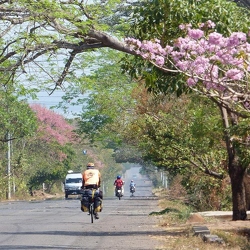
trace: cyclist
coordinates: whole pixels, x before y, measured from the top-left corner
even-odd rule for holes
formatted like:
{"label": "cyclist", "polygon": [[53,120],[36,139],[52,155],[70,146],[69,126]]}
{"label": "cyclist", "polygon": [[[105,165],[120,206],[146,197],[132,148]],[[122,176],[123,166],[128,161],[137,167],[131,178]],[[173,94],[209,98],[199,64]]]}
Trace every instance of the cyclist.
{"label": "cyclist", "polygon": [[125,182],[122,180],[120,175],[119,174],[114,182],[115,190],[115,195],[117,193],[117,189],[120,188],[121,188],[122,192],[122,196],[124,194],[124,190],[123,186]]}
{"label": "cyclist", "polygon": [[[99,170],[97,169],[95,169],[94,163],[91,163],[91,162],[87,164],[87,168],[82,174],[82,189],[95,189],[99,191],[99,195],[101,199],[103,199],[102,194],[102,192],[98,190],[100,186],[101,182],[101,175]],[[99,216],[97,212],[95,212],[94,215],[95,215],[95,219],[99,219]]]}

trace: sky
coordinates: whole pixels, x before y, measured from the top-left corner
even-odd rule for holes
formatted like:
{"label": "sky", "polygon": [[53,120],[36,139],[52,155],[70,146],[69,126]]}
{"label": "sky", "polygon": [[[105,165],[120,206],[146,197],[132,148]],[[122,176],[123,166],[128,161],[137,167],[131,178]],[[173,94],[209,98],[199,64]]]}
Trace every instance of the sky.
{"label": "sky", "polygon": [[[39,104],[49,109],[50,109],[50,107],[58,105],[62,100],[62,96],[64,95],[64,91],[60,90],[56,90],[53,94],[49,95],[48,93],[44,91],[40,92],[37,94],[38,100],[34,100],[30,99],[27,101],[31,104]],[[68,108],[68,113],[66,114],[65,115],[62,109],[53,109],[55,112],[60,114],[67,118],[72,118],[75,116],[71,113],[80,113],[82,109],[82,105],[74,106],[69,103]]]}

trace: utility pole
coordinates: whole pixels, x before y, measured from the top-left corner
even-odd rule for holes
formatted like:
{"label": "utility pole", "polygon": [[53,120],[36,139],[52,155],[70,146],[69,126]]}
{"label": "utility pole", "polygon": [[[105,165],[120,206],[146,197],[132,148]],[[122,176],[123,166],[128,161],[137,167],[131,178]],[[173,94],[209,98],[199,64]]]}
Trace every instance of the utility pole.
{"label": "utility pole", "polygon": [[105,190],[105,186],[103,181],[102,189],[103,193],[104,196],[106,194]]}
{"label": "utility pole", "polygon": [[7,169],[8,185],[8,194],[7,198],[10,199],[11,199],[11,147],[10,134],[8,131],[7,135],[8,141],[8,146],[7,161]]}

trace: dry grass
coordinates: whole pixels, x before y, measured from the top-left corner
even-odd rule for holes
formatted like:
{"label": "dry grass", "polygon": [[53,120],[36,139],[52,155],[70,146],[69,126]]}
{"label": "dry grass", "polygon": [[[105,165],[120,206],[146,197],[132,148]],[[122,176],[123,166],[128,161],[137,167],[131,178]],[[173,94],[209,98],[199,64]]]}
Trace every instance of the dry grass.
{"label": "dry grass", "polygon": [[[159,205],[162,210],[159,212],[151,213],[159,219],[159,226],[165,229],[166,234],[158,238],[162,243],[158,250],[223,250],[227,249],[230,250],[245,250],[250,249],[250,245],[249,241],[250,237],[250,227],[244,227],[242,223],[234,223],[227,218],[228,222],[224,220],[220,220],[216,218],[201,218],[197,217],[197,220],[190,220],[191,209],[185,205],[181,200],[168,200],[169,196],[166,193],[160,198]],[[201,236],[194,236],[193,225],[204,225],[208,227],[211,234],[216,235],[224,241],[224,244],[216,243],[205,243]],[[249,222],[245,222],[247,226]]]}

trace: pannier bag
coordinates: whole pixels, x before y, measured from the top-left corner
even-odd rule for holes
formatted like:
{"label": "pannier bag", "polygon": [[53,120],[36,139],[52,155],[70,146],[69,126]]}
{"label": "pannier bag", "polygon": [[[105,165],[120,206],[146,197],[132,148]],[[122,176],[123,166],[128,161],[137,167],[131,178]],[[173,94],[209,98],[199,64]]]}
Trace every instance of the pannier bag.
{"label": "pannier bag", "polygon": [[95,211],[96,212],[101,212],[102,210],[102,199],[100,197],[96,197],[95,200],[95,205],[94,203]]}
{"label": "pannier bag", "polygon": [[[86,212],[90,211],[89,210],[89,205],[91,201],[92,197],[92,190],[90,189],[85,189],[82,194],[81,199],[81,211]],[[101,191],[97,190],[96,189],[94,196],[94,206],[95,212],[101,212],[102,210],[102,198],[101,200],[102,195]]]}
{"label": "pannier bag", "polygon": [[85,189],[85,191],[84,189],[81,197],[81,209],[83,212],[87,212],[89,211],[88,207],[89,209],[89,198],[93,197],[92,196],[92,190]]}

